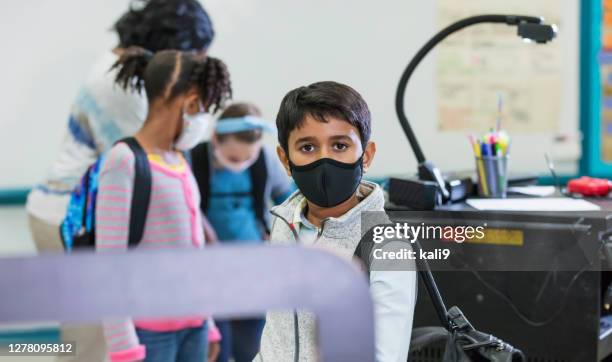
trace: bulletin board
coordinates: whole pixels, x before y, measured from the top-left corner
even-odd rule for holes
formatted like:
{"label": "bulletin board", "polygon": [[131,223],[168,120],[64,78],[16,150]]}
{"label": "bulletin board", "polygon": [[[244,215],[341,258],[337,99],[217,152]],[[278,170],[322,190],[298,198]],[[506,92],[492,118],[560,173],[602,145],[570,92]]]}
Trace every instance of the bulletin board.
{"label": "bulletin board", "polygon": [[[439,46],[436,67],[436,85],[440,131],[462,131],[485,130],[492,126],[498,112],[496,105],[500,99],[504,129],[511,132],[558,132],[560,119],[563,81],[563,69],[572,65],[563,58],[562,42],[553,41],[544,45],[530,46],[518,40],[515,32],[497,24],[481,24],[459,32]],[[484,0],[468,0],[464,1],[438,0],[438,25],[442,27],[473,14],[481,12],[487,13],[546,14],[546,21],[562,28],[565,26],[558,0],[515,0],[502,4],[498,1]]]}
{"label": "bulletin board", "polygon": [[602,21],[601,28],[601,49],[598,58],[600,64],[601,104],[601,147],[600,151],[601,157],[601,161],[608,165],[612,165],[612,1],[604,0],[601,6],[601,17]]}
{"label": "bulletin board", "polygon": [[[554,161],[559,174],[575,174],[582,154],[580,124],[580,24],[581,2],[570,0],[519,0],[515,1],[495,0],[435,0],[435,23],[438,30],[459,19],[474,15],[491,14],[516,14],[541,17],[558,27],[557,38],[545,45],[524,42],[517,34],[516,28],[500,24],[479,24],[462,30],[448,37],[434,49],[430,57],[431,65],[433,102],[427,106],[434,108],[432,112],[421,110],[422,105],[415,102],[419,96],[407,94],[407,114],[413,123],[417,117],[429,125],[416,124],[417,135],[429,134],[445,147],[439,148],[429,145],[423,147],[427,157],[432,160],[443,170],[458,170],[472,168],[467,133],[484,133],[494,126],[497,113],[497,98],[500,93],[503,99],[502,126],[511,133],[513,145],[509,169],[511,173],[530,173],[548,175],[544,154],[548,154]],[[418,72],[427,71],[427,66],[423,66]],[[450,155],[447,151],[451,148],[456,151]]]}

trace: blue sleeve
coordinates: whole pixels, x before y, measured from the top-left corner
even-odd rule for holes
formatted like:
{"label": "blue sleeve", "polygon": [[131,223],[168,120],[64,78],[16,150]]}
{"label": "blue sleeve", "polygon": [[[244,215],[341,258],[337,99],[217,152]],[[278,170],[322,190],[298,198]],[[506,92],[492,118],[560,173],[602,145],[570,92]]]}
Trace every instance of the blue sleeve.
{"label": "blue sleeve", "polygon": [[297,190],[297,187],[293,181],[290,181],[289,184],[288,188],[285,193],[280,194],[277,196],[272,198],[275,205],[278,205],[282,203]]}
{"label": "blue sleeve", "polygon": [[270,195],[274,203],[277,205],[281,203],[295,191],[296,187],[294,183],[290,181],[289,177],[287,176],[286,171],[275,153],[271,152],[265,147],[261,150],[265,152],[268,174],[268,182],[271,188],[271,193]]}

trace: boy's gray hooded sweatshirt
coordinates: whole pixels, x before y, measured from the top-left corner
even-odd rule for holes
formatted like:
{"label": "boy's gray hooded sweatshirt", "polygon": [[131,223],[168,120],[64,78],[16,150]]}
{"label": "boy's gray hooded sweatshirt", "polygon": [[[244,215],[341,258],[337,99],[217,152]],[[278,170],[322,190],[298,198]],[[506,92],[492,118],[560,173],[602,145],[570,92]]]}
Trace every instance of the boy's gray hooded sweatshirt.
{"label": "boy's gray hooded sweatshirt", "polygon": [[[414,268],[403,271],[370,271],[370,290],[374,302],[376,346],[376,362],[405,362],[407,358],[411,334],[417,287],[416,273]],[[361,213],[367,211],[384,211],[384,195],[379,185],[362,180],[359,193],[364,197],[361,202],[340,218],[327,218],[319,231],[319,237],[315,242],[315,246],[332,249],[336,253],[351,260],[361,239]],[[295,361],[295,350],[296,338],[293,312],[268,312],[259,355],[253,360],[268,362],[288,362]],[[272,209],[273,213],[279,216],[273,219],[271,243],[277,245],[297,244],[295,237],[287,223],[292,221],[297,207],[302,204],[304,196],[298,191],[282,204]],[[319,361],[316,345],[315,326],[314,315],[300,310],[297,314],[298,324],[299,361]]]}

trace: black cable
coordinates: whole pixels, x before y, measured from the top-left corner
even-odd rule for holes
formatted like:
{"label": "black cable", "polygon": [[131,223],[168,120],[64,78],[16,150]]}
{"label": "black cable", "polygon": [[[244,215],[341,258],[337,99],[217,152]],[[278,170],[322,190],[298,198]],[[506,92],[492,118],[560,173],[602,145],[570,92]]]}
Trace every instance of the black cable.
{"label": "black cable", "polygon": [[[416,262],[420,263],[418,272],[426,289],[430,299],[433,305],[439,320],[442,325],[447,331],[452,332],[453,327],[449,321],[448,312],[441,294],[438,288],[428,263],[426,259],[420,259]],[[419,242],[415,240],[413,246],[420,254],[422,248]]]}
{"label": "black cable", "polygon": [[582,273],[587,270],[589,266],[587,265],[573,276],[562,298],[561,306],[548,318],[542,321],[536,321],[529,318],[522,312],[519,309],[507,296],[484,280],[476,270],[470,269],[469,270],[485,287],[505,301],[517,316],[526,323],[534,327],[541,327],[550,323],[558,317],[563,311],[566,305],[569,295],[570,290],[575,282]]}
{"label": "black cable", "polygon": [[295,343],[294,349],[295,347],[294,354],[294,362],[299,362],[300,352],[300,348],[299,327],[299,323],[298,314],[297,310],[294,310],[294,334],[295,332],[294,339],[294,345]]}
{"label": "black cable", "polygon": [[[506,302],[508,305],[519,318],[531,326],[536,327],[541,327],[550,323],[562,313],[566,305],[570,291],[573,285],[579,277],[581,275],[592,266],[592,261],[587,262],[585,266],[578,271],[572,278],[566,288],[566,290],[562,298],[560,307],[549,317],[541,321],[536,321],[529,318],[517,307],[507,295],[500,291],[482,278],[482,276],[475,270],[469,267],[469,264],[462,260],[464,264],[468,269],[486,288]],[[601,245],[597,252],[598,255],[604,248],[605,243],[602,241]],[[602,239],[604,235],[608,235],[610,232],[602,234]]]}

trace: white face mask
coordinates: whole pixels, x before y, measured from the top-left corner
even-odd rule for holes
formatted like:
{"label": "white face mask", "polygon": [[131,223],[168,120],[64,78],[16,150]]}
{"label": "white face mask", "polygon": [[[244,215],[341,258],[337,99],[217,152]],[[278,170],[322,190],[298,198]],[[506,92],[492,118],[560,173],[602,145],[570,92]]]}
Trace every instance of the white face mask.
{"label": "white face mask", "polygon": [[183,115],[183,125],[181,133],[175,142],[175,148],[180,151],[186,151],[196,146],[200,142],[201,142],[211,123],[212,115],[205,112],[201,112],[191,115],[184,112]]}
{"label": "white face mask", "polygon": [[243,171],[247,169],[254,164],[258,157],[258,153],[250,159],[239,163],[233,162],[227,159],[223,154],[219,148],[215,148],[214,153],[216,159],[221,166],[233,172],[238,173]]}

